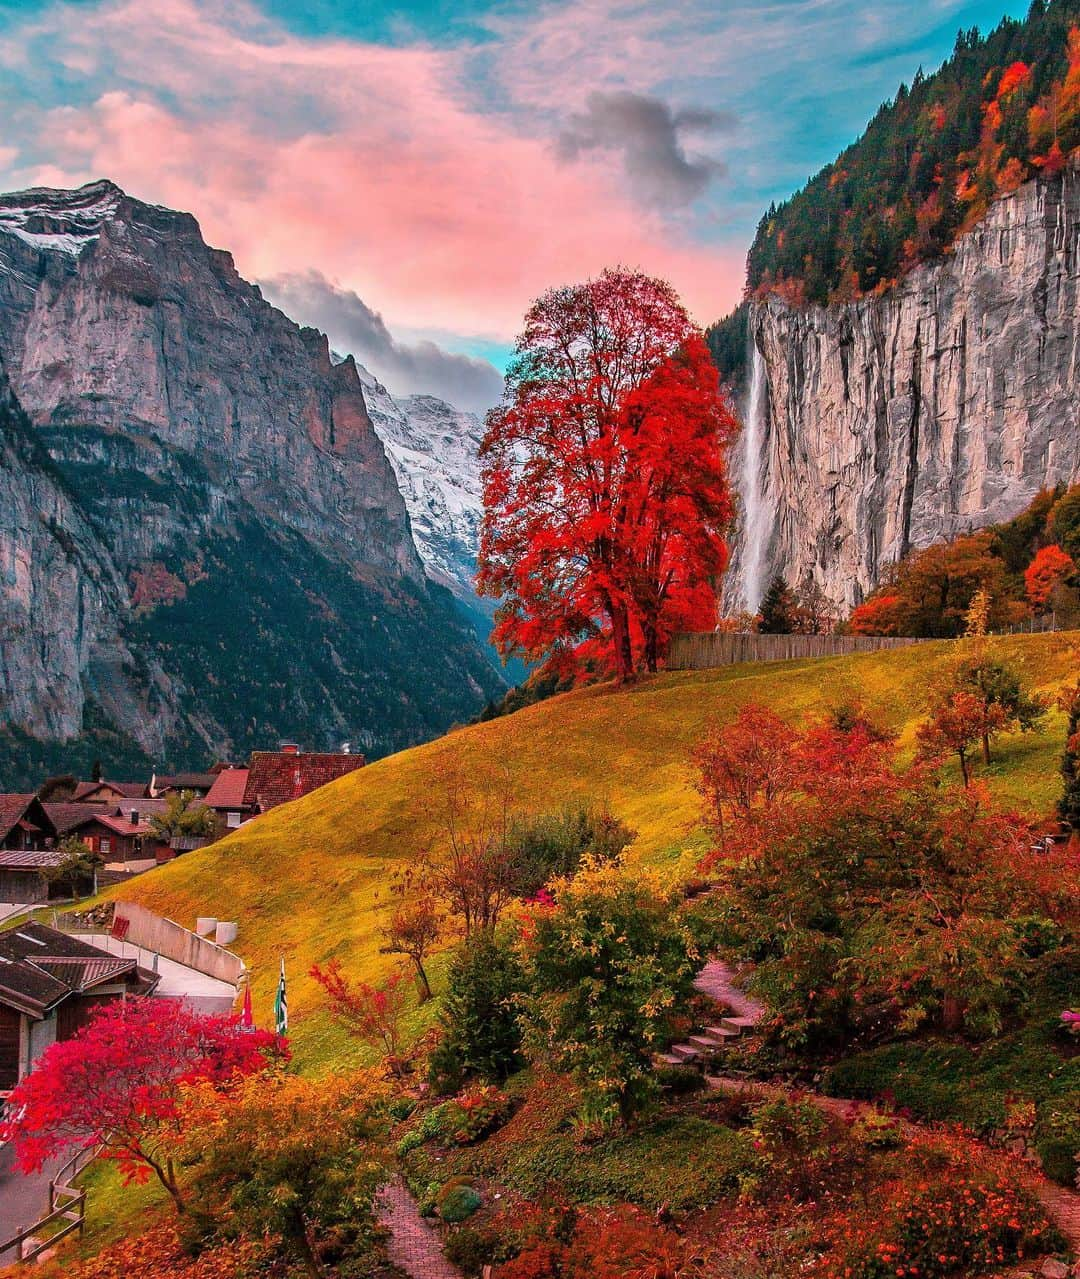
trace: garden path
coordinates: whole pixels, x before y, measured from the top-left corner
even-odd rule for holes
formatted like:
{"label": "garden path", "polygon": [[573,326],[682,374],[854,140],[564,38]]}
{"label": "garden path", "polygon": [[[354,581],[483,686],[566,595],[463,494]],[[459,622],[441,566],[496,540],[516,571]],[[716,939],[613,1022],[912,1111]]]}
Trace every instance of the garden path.
{"label": "garden path", "polygon": [[694,986],[701,993],[729,1007],[735,1016],[751,1018],[756,1023],[765,1015],[765,1006],[741,989],[737,983],[735,969],[720,960],[714,959],[706,963],[695,979]]}
{"label": "garden path", "polygon": [[379,1220],[390,1232],[388,1251],[390,1261],[412,1279],[462,1279],[461,1272],[443,1256],[441,1240],[438,1231],[421,1217],[417,1204],[400,1178],[395,1178],[378,1193],[377,1206]]}

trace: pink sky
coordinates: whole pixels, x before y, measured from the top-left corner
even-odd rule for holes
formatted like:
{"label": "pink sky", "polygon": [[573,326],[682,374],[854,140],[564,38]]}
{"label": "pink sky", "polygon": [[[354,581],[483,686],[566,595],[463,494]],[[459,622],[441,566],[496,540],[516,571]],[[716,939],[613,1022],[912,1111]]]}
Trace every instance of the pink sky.
{"label": "pink sky", "polygon": [[17,65],[46,40],[53,61],[102,91],[78,106],[57,105],[38,121],[39,158],[12,175],[27,183],[73,184],[106,175],[140,198],[195,212],[209,241],[232,251],[244,276],[261,279],[314,268],[336,284],[354,290],[396,326],[506,339],[514,334],[526,304],[541,291],[621,262],[670,278],[700,322],[714,320],[737,297],[743,274],[742,254],[695,243],[673,220],[636,202],[612,157],[599,154],[566,164],[545,132],[529,132],[514,112],[480,108],[466,83],[469,51],[303,39],[272,27],[244,3],[210,6],[193,0],[113,0],[96,9],[53,10],[0,45],[0,64]]}

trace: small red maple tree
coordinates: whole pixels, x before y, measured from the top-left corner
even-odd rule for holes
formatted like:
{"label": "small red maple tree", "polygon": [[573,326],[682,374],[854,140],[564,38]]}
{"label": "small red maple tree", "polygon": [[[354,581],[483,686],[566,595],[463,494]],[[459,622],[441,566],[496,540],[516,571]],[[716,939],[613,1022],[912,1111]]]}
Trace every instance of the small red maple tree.
{"label": "small red maple tree", "polygon": [[382,1048],[387,1067],[393,1075],[401,1077],[409,1066],[402,1052],[402,1021],[407,1005],[408,991],[404,972],[400,969],[394,970],[380,987],[363,982],[352,983],[345,974],[339,960],[332,959],[323,967],[316,964],[310,970],[310,976],[326,991],[331,1018],[364,1043]]}
{"label": "small red maple tree", "polygon": [[288,1056],[285,1043],[269,1032],[243,1030],[235,1017],[203,1017],[176,1000],[149,998],[108,1003],[97,1009],[73,1038],[50,1045],[33,1071],[10,1093],[9,1113],[18,1117],[0,1126],[4,1138],[14,1143],[16,1163],[26,1173],[38,1172],[46,1162],[67,1151],[103,1147],[103,1156],[118,1160],[125,1182],[142,1182],[155,1174],[181,1213],[185,1207],[173,1159],[182,1139],[184,1088],[199,1082],[210,1084],[225,1094],[232,1080],[267,1068],[276,1057]]}
{"label": "small red maple tree", "polygon": [[501,599],[493,638],[503,654],[520,653],[532,661],[568,653],[600,636],[619,680],[629,677],[637,662],[654,671],[671,629],[715,621],[714,581],[727,564],[725,533],[732,514],[725,453],[737,430],[704,341],[668,284],[621,268],[579,285],[552,290],[532,305],[507,376],[505,404],[489,413],[484,441],[484,511],[477,583],[482,593]]}
{"label": "small red maple tree", "polygon": [[1075,575],[1077,567],[1071,556],[1056,545],[1050,545],[1040,549],[1026,570],[1024,576],[1027,597],[1033,606],[1040,609],[1046,607],[1055,588]]}

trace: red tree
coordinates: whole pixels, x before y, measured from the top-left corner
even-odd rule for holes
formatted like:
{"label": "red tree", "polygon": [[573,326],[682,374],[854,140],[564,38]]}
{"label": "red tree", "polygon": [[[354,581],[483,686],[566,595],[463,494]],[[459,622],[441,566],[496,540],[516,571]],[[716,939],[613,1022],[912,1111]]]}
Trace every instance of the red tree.
{"label": "red tree", "polygon": [[407,1002],[407,987],[402,970],[394,970],[382,986],[373,986],[365,982],[351,983],[344,973],[339,960],[333,959],[324,968],[314,964],[309,974],[326,991],[331,1018],[362,1042],[382,1048],[388,1069],[396,1076],[405,1075],[408,1064],[402,1052],[401,1042],[402,1024]]}
{"label": "red tree", "polygon": [[1003,707],[973,692],[960,690],[952,692],[935,706],[928,720],[919,726],[916,733],[920,754],[933,758],[952,752],[957,755],[965,788],[970,784],[969,752],[983,739],[988,739],[1009,726],[1009,716]]}
{"label": "red tree", "polygon": [[735,720],[727,725],[711,727],[695,750],[693,758],[699,773],[697,788],[703,797],[709,823],[722,840],[724,833],[726,813],[739,822],[751,820],[756,813],[765,815],[793,789],[797,781],[792,744],[797,734],[793,728],[768,708],[751,702],[740,709]]}
{"label": "red tree", "polygon": [[1077,567],[1071,556],[1056,545],[1050,545],[1040,549],[1025,571],[1025,589],[1030,603],[1037,608],[1045,608],[1056,586],[1069,580],[1076,572]]}
{"label": "red tree", "polygon": [[105,1155],[119,1161],[125,1181],[142,1181],[155,1174],[180,1211],[185,1207],[173,1162],[183,1129],[183,1095],[186,1087],[199,1081],[226,1090],[233,1079],[265,1069],[274,1058],[287,1053],[284,1043],[268,1032],[243,1030],[237,1018],[200,1016],[174,1000],[146,998],[103,1005],[71,1040],[51,1044],[32,1073],[22,1080],[10,1096],[10,1111],[20,1118],[3,1125],[3,1136],[14,1143],[17,1164],[25,1173],[39,1170],[47,1160],[68,1150],[103,1146]]}
{"label": "red tree", "polygon": [[715,617],[713,581],[728,559],[724,535],[732,513],[724,454],[737,429],[704,342],[669,286],[635,271],[612,270],[587,283],[550,291],[530,308],[507,378],[505,403],[489,415],[483,447],[485,507],[477,583],[483,593],[502,599],[493,638],[504,654],[518,652],[533,660],[572,649],[598,634],[603,635],[619,680],[631,675],[637,660],[654,671],[670,630]]}

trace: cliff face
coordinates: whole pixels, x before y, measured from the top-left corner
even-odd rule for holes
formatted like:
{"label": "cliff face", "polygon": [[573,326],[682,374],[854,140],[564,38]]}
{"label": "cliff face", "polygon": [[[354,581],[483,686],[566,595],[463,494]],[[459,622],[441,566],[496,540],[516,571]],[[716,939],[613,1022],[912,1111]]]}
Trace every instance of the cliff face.
{"label": "cliff face", "polygon": [[725,592],[729,607],[754,606],[773,571],[795,583],[810,572],[834,599],[851,606],[875,585],[886,566],[907,551],[1015,515],[1044,486],[1080,480],[1080,405],[1077,400],[1080,337],[1080,174],[1071,168],[1052,180],[1033,182],[994,204],[985,220],[958,242],[950,256],[912,272],[887,294],[850,304],[794,309],[772,296],[749,307],[750,383],[759,374],[758,396],[748,395],[744,447],[751,446],[741,485],[745,526],[757,526],[758,538],[741,545]]}
{"label": "cliff face", "polygon": [[[47,465],[41,476],[7,448],[13,478],[0,519],[6,594],[0,598],[0,669],[5,677],[0,725],[37,738],[75,739],[100,722],[155,761],[189,762],[205,754],[239,754],[280,734],[323,748],[345,737],[374,752],[407,744],[465,716],[498,681],[448,599],[425,579],[395,476],[370,419],[354,361],[333,364],[324,335],[297,326],[237,274],[229,254],[207,247],[192,216],[140,203],[104,181],[73,192],[36,190],[0,197],[0,352],[12,390],[34,430],[24,442]],[[48,542],[52,525],[75,547],[64,560]]]}

